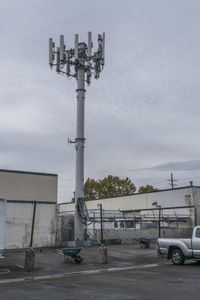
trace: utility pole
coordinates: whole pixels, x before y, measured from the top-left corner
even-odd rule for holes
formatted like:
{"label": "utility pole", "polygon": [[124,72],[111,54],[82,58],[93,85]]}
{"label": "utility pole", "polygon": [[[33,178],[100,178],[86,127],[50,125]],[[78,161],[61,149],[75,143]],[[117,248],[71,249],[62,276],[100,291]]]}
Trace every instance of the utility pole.
{"label": "utility pole", "polygon": [[161,204],[160,206],[157,202],[154,202],[153,201],[152,206],[155,206],[158,210],[158,236],[160,239],[161,235]]}
{"label": "utility pole", "polygon": [[84,150],[85,146],[84,127],[84,114],[85,91],[86,93],[85,82],[89,85],[93,74],[95,79],[98,79],[105,63],[105,33],[98,35],[98,46],[96,51],[92,53],[92,49],[93,45],[92,40],[92,33],[88,31],[88,39],[87,44],[84,42],[79,42],[79,35],[75,34],[74,48],[72,48],[67,50],[64,41],[64,36],[60,34],[60,45],[56,48],[52,38],[49,39],[49,63],[51,70],[54,65],[58,74],[64,74],[70,77],[74,77],[77,81],[77,112],[76,135],[75,141],[68,139],[68,143],[74,143],[76,151],[76,164],[75,187],[75,199],[74,238],[76,245],[80,245],[84,242],[85,228],[87,221],[87,211],[84,198]]}
{"label": "utility pole", "polygon": [[161,235],[161,206],[160,205],[156,206],[158,207],[159,213],[159,222],[158,224],[159,230],[158,236],[160,239]]}
{"label": "utility pole", "polygon": [[173,190],[174,186],[178,186],[177,185],[173,183],[178,181],[177,180],[173,178],[173,174],[172,172],[169,180],[168,178],[169,184]]}

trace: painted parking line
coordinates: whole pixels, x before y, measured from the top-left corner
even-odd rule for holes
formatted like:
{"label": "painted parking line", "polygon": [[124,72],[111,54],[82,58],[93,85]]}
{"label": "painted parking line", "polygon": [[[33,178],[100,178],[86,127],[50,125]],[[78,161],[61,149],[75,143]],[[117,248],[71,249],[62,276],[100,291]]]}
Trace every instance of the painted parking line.
{"label": "painted parking line", "polygon": [[150,268],[157,267],[161,265],[159,264],[148,264],[144,265],[134,265],[126,267],[116,267],[99,269],[87,270],[78,272],[64,273],[55,274],[42,276],[38,276],[28,277],[18,278],[6,279],[0,280],[0,284],[11,283],[13,283],[25,281],[44,280],[52,279],[56,279],[74,276],[81,276],[94,274],[98,274],[108,272],[116,272],[130,270],[134,270]]}
{"label": "painted parking line", "polygon": [[16,266],[22,269],[24,269],[24,266],[17,264],[16,265]]}
{"label": "painted parking line", "polygon": [[63,251],[59,249],[57,249],[54,251],[58,254],[63,255]]}

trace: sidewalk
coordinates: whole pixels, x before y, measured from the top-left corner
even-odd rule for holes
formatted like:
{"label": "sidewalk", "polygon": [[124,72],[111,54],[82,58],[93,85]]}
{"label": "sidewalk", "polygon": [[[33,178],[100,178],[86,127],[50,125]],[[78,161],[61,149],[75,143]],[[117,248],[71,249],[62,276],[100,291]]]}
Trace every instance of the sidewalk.
{"label": "sidewalk", "polygon": [[142,249],[137,245],[113,245],[111,246],[107,246],[108,254],[108,264],[100,264],[99,259],[99,247],[88,247],[81,250],[80,254],[84,259],[81,264],[74,264],[64,263],[64,258],[61,249],[43,249],[40,253],[39,249],[35,251],[35,272],[28,272],[24,270],[25,251],[6,251],[6,258],[0,260],[0,282],[6,279],[18,279],[22,278],[32,279],[40,277],[62,275],[98,270],[97,271],[108,269],[110,270],[114,268],[126,268],[143,265],[163,263],[163,259],[157,256],[156,248]]}

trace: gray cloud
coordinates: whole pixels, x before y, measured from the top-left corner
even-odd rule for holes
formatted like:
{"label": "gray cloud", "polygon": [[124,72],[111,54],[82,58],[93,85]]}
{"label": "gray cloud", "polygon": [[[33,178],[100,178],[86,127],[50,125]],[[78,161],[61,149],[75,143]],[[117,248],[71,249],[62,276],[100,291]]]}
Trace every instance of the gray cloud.
{"label": "gray cloud", "polygon": [[68,48],[73,46],[74,33],[79,33],[82,40],[86,39],[87,31],[93,30],[94,40],[99,32],[106,31],[106,65],[101,77],[98,81],[93,80],[86,94],[86,130],[85,177],[99,178],[109,174],[131,177],[137,185],[149,183],[165,188],[167,184],[166,172],[174,171],[179,180],[179,184],[186,184],[192,177],[197,183],[200,177],[199,164],[200,143],[199,139],[200,83],[199,69],[200,65],[199,54],[200,50],[199,33],[200,20],[199,15],[200,3],[196,0],[172,0],[174,1],[146,0],[138,1],[128,0],[124,3],[119,0],[104,0],[97,2],[90,0],[81,1],[47,0],[1,0],[0,6],[1,63],[0,84],[0,168],[6,168],[59,173],[59,201],[70,201],[74,188],[74,175],[75,155],[74,146],[67,146],[67,138],[75,138],[76,110],[76,82],[56,74],[55,69],[51,72],[48,67],[48,39],[51,35],[57,41],[60,34],[64,34]]}
{"label": "gray cloud", "polygon": [[152,169],[158,170],[161,171],[183,171],[200,170],[200,160],[196,160],[192,161],[170,162],[162,164],[159,165],[151,168]]}

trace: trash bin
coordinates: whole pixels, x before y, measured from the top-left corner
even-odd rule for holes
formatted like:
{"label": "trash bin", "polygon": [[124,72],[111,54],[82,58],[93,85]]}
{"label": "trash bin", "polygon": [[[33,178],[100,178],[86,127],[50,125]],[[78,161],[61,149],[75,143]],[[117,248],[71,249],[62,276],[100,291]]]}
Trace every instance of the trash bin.
{"label": "trash bin", "polygon": [[33,272],[34,271],[35,257],[35,253],[33,249],[31,248],[25,251],[25,270],[29,272]]}

